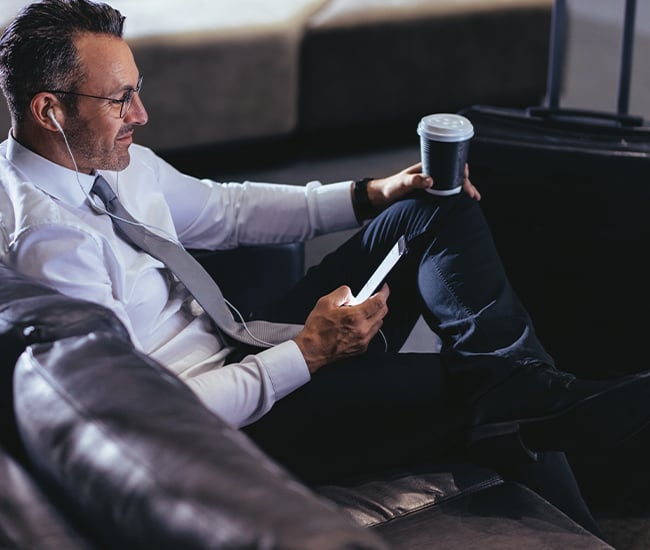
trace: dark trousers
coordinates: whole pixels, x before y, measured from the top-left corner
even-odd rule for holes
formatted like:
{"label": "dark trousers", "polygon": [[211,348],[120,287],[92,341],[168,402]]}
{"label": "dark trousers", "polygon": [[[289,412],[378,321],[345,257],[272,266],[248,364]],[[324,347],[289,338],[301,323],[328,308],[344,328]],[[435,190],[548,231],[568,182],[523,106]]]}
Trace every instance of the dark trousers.
{"label": "dark trousers", "polygon": [[505,377],[520,364],[554,364],[534,333],[532,321],[510,286],[479,204],[465,194],[440,198],[421,192],[396,204],[365,226],[355,235],[308,272],[301,282],[267,314],[278,320],[303,322],[319,297],[346,283],[356,293],[400,236],[405,235],[409,251],[388,278],[390,288],[389,309],[383,328],[389,351],[398,351],[421,313],[429,325],[442,339],[442,356],[444,367],[469,399]]}
{"label": "dark trousers", "polygon": [[[507,377],[522,364],[553,364],[535,334],[531,319],[510,286],[479,204],[464,194],[442,198],[419,192],[389,208],[309,271],[289,295],[259,315],[264,318],[289,322],[303,322],[319,297],[346,283],[356,293],[400,236],[405,235],[409,251],[387,279],[391,292],[381,337],[376,337],[367,353],[320,369],[309,383],[275,405],[267,415],[245,430],[262,448],[306,481],[322,482],[354,474],[464,453],[465,434],[471,417],[471,403],[484,392]],[[536,463],[518,464],[520,457],[509,457],[504,451],[502,471],[540,491],[544,488],[541,479],[571,480],[552,496],[556,505],[588,524],[590,519],[563,453],[549,453]],[[397,354],[420,314],[442,341],[441,354]]]}

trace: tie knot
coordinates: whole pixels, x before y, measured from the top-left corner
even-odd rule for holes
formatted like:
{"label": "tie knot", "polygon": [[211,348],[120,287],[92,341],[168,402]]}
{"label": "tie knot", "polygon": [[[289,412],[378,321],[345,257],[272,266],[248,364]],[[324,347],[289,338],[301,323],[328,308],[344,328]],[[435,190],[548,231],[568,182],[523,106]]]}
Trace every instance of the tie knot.
{"label": "tie knot", "polygon": [[106,180],[100,175],[98,175],[95,180],[93,185],[90,191],[98,196],[99,196],[104,203],[106,205],[117,197],[114,192]]}

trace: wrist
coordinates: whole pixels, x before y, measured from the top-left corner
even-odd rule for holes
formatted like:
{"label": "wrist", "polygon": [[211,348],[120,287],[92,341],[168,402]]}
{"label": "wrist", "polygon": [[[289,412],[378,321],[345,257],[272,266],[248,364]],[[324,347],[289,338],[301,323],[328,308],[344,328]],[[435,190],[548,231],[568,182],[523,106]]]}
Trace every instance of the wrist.
{"label": "wrist", "polygon": [[318,349],[312,340],[301,333],[293,339],[302,354],[308,369],[310,375],[314,375],[319,369],[327,363],[327,360],[320,354],[314,353],[314,349]]}
{"label": "wrist", "polygon": [[372,218],[376,213],[368,194],[368,183],[375,178],[369,177],[365,177],[354,182],[352,186],[352,203],[355,215],[360,222],[364,220]]}

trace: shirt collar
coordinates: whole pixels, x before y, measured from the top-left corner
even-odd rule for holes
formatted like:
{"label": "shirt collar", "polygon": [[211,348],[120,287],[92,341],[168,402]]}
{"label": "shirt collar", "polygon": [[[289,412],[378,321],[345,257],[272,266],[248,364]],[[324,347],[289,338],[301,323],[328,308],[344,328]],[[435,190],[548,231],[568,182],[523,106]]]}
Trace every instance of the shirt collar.
{"label": "shirt collar", "polygon": [[80,206],[86,199],[94,182],[96,175],[91,175],[79,173],[55,163],[35,153],[15,140],[10,131],[7,146],[7,159],[34,185],[49,195],[55,198],[73,206]]}

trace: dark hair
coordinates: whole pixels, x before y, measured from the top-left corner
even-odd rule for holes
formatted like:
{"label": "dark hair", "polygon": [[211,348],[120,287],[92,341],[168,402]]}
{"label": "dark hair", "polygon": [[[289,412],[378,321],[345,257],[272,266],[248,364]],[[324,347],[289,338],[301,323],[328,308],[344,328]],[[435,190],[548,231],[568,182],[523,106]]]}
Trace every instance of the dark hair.
{"label": "dark hair", "polygon": [[[42,0],[24,7],[3,33],[0,39],[0,84],[14,121],[23,121],[31,99],[38,91],[61,89],[73,91],[84,80],[74,42],[75,38],[83,33],[109,34],[122,38],[124,18],[119,11],[104,3],[97,3],[86,0]],[[71,109],[76,109],[76,97],[62,94],[61,99]]]}

